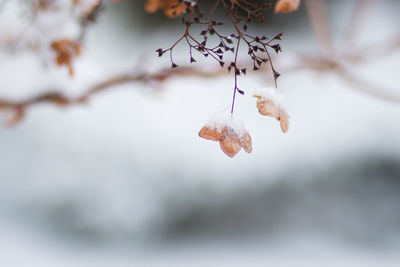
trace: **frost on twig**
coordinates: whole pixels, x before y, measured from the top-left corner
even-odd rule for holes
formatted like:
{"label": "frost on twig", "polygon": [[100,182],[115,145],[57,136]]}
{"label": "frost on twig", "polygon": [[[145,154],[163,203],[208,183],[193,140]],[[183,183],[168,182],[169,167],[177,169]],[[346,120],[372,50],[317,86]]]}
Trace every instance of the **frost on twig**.
{"label": "frost on twig", "polygon": [[282,103],[283,96],[277,92],[274,88],[264,88],[256,91],[254,95],[257,99],[257,106],[258,110],[261,115],[273,117],[277,119],[280,123],[281,128],[282,132],[286,133],[289,128],[289,116],[287,112],[283,106]]}
{"label": "frost on twig", "polygon": [[248,153],[252,153],[252,143],[250,135],[245,128],[243,123],[231,115],[230,112],[225,112],[214,115],[213,118],[199,131],[199,136],[205,139],[219,142],[222,151],[230,157],[234,157],[242,148]]}

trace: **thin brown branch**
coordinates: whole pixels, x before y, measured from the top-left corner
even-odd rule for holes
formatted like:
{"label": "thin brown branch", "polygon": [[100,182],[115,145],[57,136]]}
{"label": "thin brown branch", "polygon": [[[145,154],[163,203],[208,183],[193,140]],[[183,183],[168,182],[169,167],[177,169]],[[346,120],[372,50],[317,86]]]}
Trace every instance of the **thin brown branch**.
{"label": "thin brown branch", "polygon": [[320,44],[321,49],[324,56],[330,55],[334,50],[333,46],[332,35],[329,22],[328,15],[326,9],[326,5],[325,0],[304,0],[309,19],[313,30]]}
{"label": "thin brown branch", "polygon": [[355,89],[359,91],[378,98],[384,100],[395,103],[400,103],[400,90],[390,89],[384,87],[380,85],[374,84],[373,83],[355,75],[345,68],[341,67],[336,69],[335,71],[342,79],[344,81],[350,86],[348,87]]}
{"label": "thin brown branch", "polygon": [[396,33],[396,34],[369,46],[359,49],[348,55],[347,56],[355,62],[365,63],[369,61],[378,60],[393,54],[400,50],[400,33]]}
{"label": "thin brown branch", "polygon": [[177,69],[167,69],[151,74],[147,73],[135,74],[125,74],[112,77],[98,83],[87,89],[80,95],[76,97],[70,97],[60,92],[55,91],[47,92],[19,101],[0,98],[0,111],[11,111],[12,116],[7,123],[9,125],[14,125],[21,120],[28,109],[41,104],[51,104],[62,107],[85,103],[90,100],[90,98],[106,90],[109,90],[118,85],[137,82],[140,83],[150,84],[154,82],[161,83],[174,77],[188,77],[192,76],[206,78],[212,78],[223,74],[227,74],[227,72],[223,70],[217,71],[214,70],[206,71],[191,67],[184,67]]}
{"label": "thin brown branch", "polygon": [[362,29],[364,24],[368,21],[373,10],[379,0],[355,0],[353,6],[352,14],[349,22],[346,28],[347,29],[344,36],[344,42],[346,45],[347,49],[353,49],[357,45],[356,42]]}

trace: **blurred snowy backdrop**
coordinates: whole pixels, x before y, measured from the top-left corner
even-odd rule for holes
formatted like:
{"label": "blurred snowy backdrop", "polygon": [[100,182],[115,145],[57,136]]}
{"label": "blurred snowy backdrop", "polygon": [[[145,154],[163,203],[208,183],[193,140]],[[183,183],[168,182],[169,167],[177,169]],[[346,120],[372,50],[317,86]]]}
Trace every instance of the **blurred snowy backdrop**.
{"label": "blurred snowy backdrop", "polygon": [[[5,267],[44,266],[297,266],[400,266],[400,105],[355,90],[333,74],[302,70],[281,75],[279,85],[286,97],[286,106],[291,115],[291,128],[287,134],[282,134],[276,121],[258,115],[253,97],[238,97],[237,108],[253,138],[253,152],[248,154],[241,152],[233,160],[221,152],[217,144],[198,138],[198,132],[210,116],[231,104],[232,77],[204,78],[178,78],[170,80],[157,89],[138,83],[127,84],[93,97],[88,104],[62,108],[44,104],[31,109],[24,120],[13,128],[0,127],[0,265]],[[71,79],[64,68],[56,68],[46,63],[46,55],[0,51],[0,97],[19,99],[49,90],[58,90],[75,96],[93,83],[117,73],[142,69],[151,71],[169,66],[168,58],[158,58],[154,51],[160,47],[168,47],[183,30],[177,20],[165,20],[161,13],[150,15],[143,12],[144,1],[124,1],[118,4],[108,1],[97,22],[89,29],[83,55],[76,59],[75,76]],[[295,55],[317,53],[317,44],[303,6],[299,12],[289,15],[269,16],[267,25],[260,29],[270,35],[283,31],[282,54],[275,59],[285,65],[296,59]],[[372,44],[400,32],[400,23],[398,19],[399,1],[378,1],[359,36],[361,45]],[[372,63],[354,66],[354,71],[376,84],[396,89],[393,94],[400,94],[400,51]],[[351,15],[353,1],[327,1],[336,41],[342,38]],[[13,27],[21,27],[18,7],[23,1],[3,1],[0,11],[0,28],[3,33]],[[271,86],[270,73],[240,78],[241,87],[250,91],[262,87]],[[180,47],[182,54],[177,62],[183,65],[187,62],[185,47]],[[216,67],[213,62],[204,61],[212,68]],[[0,119],[5,119],[6,114],[0,112]]]}

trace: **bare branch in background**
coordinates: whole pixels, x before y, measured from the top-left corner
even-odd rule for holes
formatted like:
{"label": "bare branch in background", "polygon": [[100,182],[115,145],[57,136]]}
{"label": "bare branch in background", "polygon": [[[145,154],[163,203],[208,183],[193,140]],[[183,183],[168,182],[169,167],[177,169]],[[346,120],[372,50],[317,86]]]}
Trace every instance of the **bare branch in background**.
{"label": "bare branch in background", "polygon": [[[214,78],[230,74],[224,69],[218,69],[202,70],[195,67],[183,67],[176,69],[165,69],[155,73],[125,74],[117,75],[100,82],[89,88],[80,95],[76,97],[72,98],[59,92],[62,88],[58,91],[47,92],[22,101],[16,101],[0,98],[0,111],[11,111],[13,115],[7,125],[14,125],[24,118],[25,113],[28,109],[41,104],[54,104],[52,105],[63,107],[86,103],[94,96],[104,91],[110,90],[118,85],[137,82],[146,84],[151,86],[155,83],[162,83],[174,77],[183,77]],[[351,87],[361,92],[387,101],[400,103],[400,89],[388,89],[381,85],[375,85],[352,74],[350,70],[343,65],[349,62],[352,64],[363,63],[369,59],[381,57],[383,53],[393,53],[400,50],[400,33],[393,37],[362,49],[355,51],[356,58],[352,55],[344,56],[340,61],[331,59],[322,56],[303,56],[299,61],[289,65],[279,67],[286,73],[307,70],[329,72],[335,73]],[[391,49],[381,49],[385,43]],[[265,66],[262,70],[270,71],[269,66]],[[265,71],[254,73],[263,75]]]}
{"label": "bare branch in background", "polygon": [[400,103],[400,88],[394,89],[389,89],[382,86],[366,80],[353,74],[347,69],[342,67],[335,70],[335,71],[342,79],[344,81],[349,85],[349,87],[372,96],[391,102],[396,103]]}
{"label": "bare branch in background", "polygon": [[329,21],[326,9],[326,4],[324,0],[304,0],[308,16],[313,30],[320,44],[321,51],[323,56],[327,56],[331,55],[334,50],[333,46],[332,37]]}
{"label": "bare branch in background", "polygon": [[[230,113],[222,119],[222,124],[228,131],[217,132],[218,138],[209,134],[211,130],[207,128],[207,135],[200,131],[200,136],[210,140],[219,141],[222,149],[228,156],[233,157],[243,147],[246,152],[251,152],[251,138],[249,134],[242,136],[244,129],[237,129],[232,120],[236,93],[245,94],[238,87],[238,75],[247,75],[246,66],[252,65],[254,70],[260,70],[272,72],[271,80],[275,82],[280,75],[275,69],[268,49],[272,49],[277,53],[282,51],[276,40],[281,40],[282,32],[268,38],[264,35],[251,35],[246,32],[249,23],[253,21],[264,22],[264,17],[260,12],[272,5],[264,5],[263,2],[250,2],[246,0],[216,0],[206,19],[194,0],[148,0],[147,11],[153,12],[160,8],[169,18],[181,15],[184,26],[184,33],[167,49],[160,48],[156,50],[159,56],[168,53],[170,57],[172,68],[150,73],[143,72],[117,75],[96,83],[78,96],[71,97],[63,93],[65,88],[59,88],[19,101],[0,98],[0,110],[11,114],[7,122],[10,126],[18,123],[24,118],[29,109],[41,104],[48,104],[64,107],[84,104],[100,93],[114,88],[118,85],[133,83],[140,83],[152,86],[156,86],[174,77],[186,77],[213,78],[228,74],[232,69],[234,77],[234,88],[233,99]],[[306,70],[333,74],[352,88],[364,93],[386,101],[400,103],[400,90],[390,90],[379,82],[368,81],[354,74],[353,66],[375,60],[400,50],[400,33],[362,50],[356,46],[349,50],[349,44],[355,44],[360,27],[367,17],[368,12],[379,0],[356,0],[352,19],[349,24],[345,44],[336,50],[333,45],[333,38],[324,0],[305,0],[306,8],[312,27],[320,45],[321,53],[299,57],[288,64],[279,67],[284,73]],[[45,47],[54,51],[56,64],[67,66],[71,75],[73,74],[73,59],[79,55],[88,23],[94,19],[103,4],[102,0],[90,0],[88,7],[80,6],[81,1],[73,1],[73,23],[78,18],[79,35],[69,38],[61,38],[45,41]],[[189,62],[197,62],[192,52],[197,52],[205,57],[209,56],[217,61],[221,68],[217,70],[211,69],[203,70],[191,67],[178,68],[173,59],[173,48],[182,41],[188,45]],[[282,131],[287,132],[289,125],[289,114],[275,100],[274,96],[269,93],[268,88],[264,88],[262,93],[257,96],[257,107],[261,115],[272,117],[280,121]],[[232,26],[233,33],[229,35],[221,34],[219,28],[223,23],[214,19],[214,12],[219,7],[225,11],[228,23]],[[274,12],[287,13],[297,10],[302,1],[296,0],[278,0]],[[51,11],[53,0],[42,0],[43,5],[36,5],[30,18],[36,19],[36,13]],[[238,65],[240,47],[247,49],[248,60]],[[224,52],[233,52],[233,58],[229,65]],[[192,25],[203,27],[203,31],[191,33]],[[270,89],[276,94],[276,89]],[[3,42],[6,46],[10,42]]]}
{"label": "bare branch in background", "polygon": [[372,14],[374,9],[377,5],[380,0],[355,0],[351,17],[349,22],[346,28],[347,30],[344,36],[344,41],[347,45],[348,49],[354,49],[356,45],[356,41],[358,38],[359,34],[363,27],[363,26],[368,20]]}
{"label": "bare branch in background", "polygon": [[215,70],[205,71],[191,67],[184,67],[175,70],[171,69],[167,69],[151,74],[147,73],[133,74],[123,74],[112,77],[98,83],[84,91],[82,94],[76,97],[70,97],[60,92],[61,90],[43,93],[21,101],[17,101],[0,98],[0,111],[10,111],[12,114],[11,118],[8,120],[7,125],[12,126],[19,122],[24,116],[29,108],[42,104],[52,104],[56,106],[63,107],[87,103],[91,97],[99,93],[113,88],[118,85],[137,82],[152,85],[155,83],[160,83],[175,77],[188,77],[192,76],[206,78],[211,78],[226,74],[226,71],[217,71]]}
{"label": "bare branch in background", "polygon": [[349,56],[354,58],[356,62],[357,61],[364,63],[366,63],[370,61],[379,60],[383,58],[391,55],[396,52],[400,49],[400,32],[399,32],[375,44],[366,47],[357,51],[355,51],[351,54]]}

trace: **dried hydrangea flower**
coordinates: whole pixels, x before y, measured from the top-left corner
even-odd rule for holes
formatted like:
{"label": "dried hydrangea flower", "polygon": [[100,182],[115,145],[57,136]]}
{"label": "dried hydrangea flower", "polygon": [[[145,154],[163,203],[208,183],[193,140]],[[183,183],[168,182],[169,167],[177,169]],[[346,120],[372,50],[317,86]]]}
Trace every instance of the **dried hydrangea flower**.
{"label": "dried hydrangea flower", "polygon": [[178,0],[148,0],[145,6],[145,10],[149,13],[153,13],[157,11],[158,9],[162,9],[164,11],[165,15],[172,18],[181,15],[186,8],[187,8],[187,4],[182,1]]}
{"label": "dried hydrangea flower", "polygon": [[230,157],[234,157],[242,148],[249,154],[252,150],[252,143],[250,134],[247,131],[242,123],[235,120],[228,112],[224,113],[218,114],[205,125],[199,132],[199,136],[206,139],[219,142],[222,151]]}
{"label": "dried hydrangea flower", "polygon": [[57,40],[52,42],[51,44],[51,48],[56,54],[56,62],[59,66],[64,65],[68,66],[70,76],[73,76],[73,69],[72,62],[74,58],[74,57],[79,55],[81,51],[81,48],[79,44],[74,41],[67,39],[60,39],[62,40]]}
{"label": "dried hydrangea flower", "polygon": [[299,8],[300,2],[300,0],[278,0],[275,5],[275,10],[274,8],[275,13],[290,13],[295,11]]}
{"label": "dried hydrangea flower", "polygon": [[256,91],[254,95],[257,99],[257,109],[261,115],[273,117],[280,121],[281,130],[285,133],[289,130],[289,116],[282,104],[281,105],[282,100],[282,96],[278,94],[274,88],[264,88]]}

